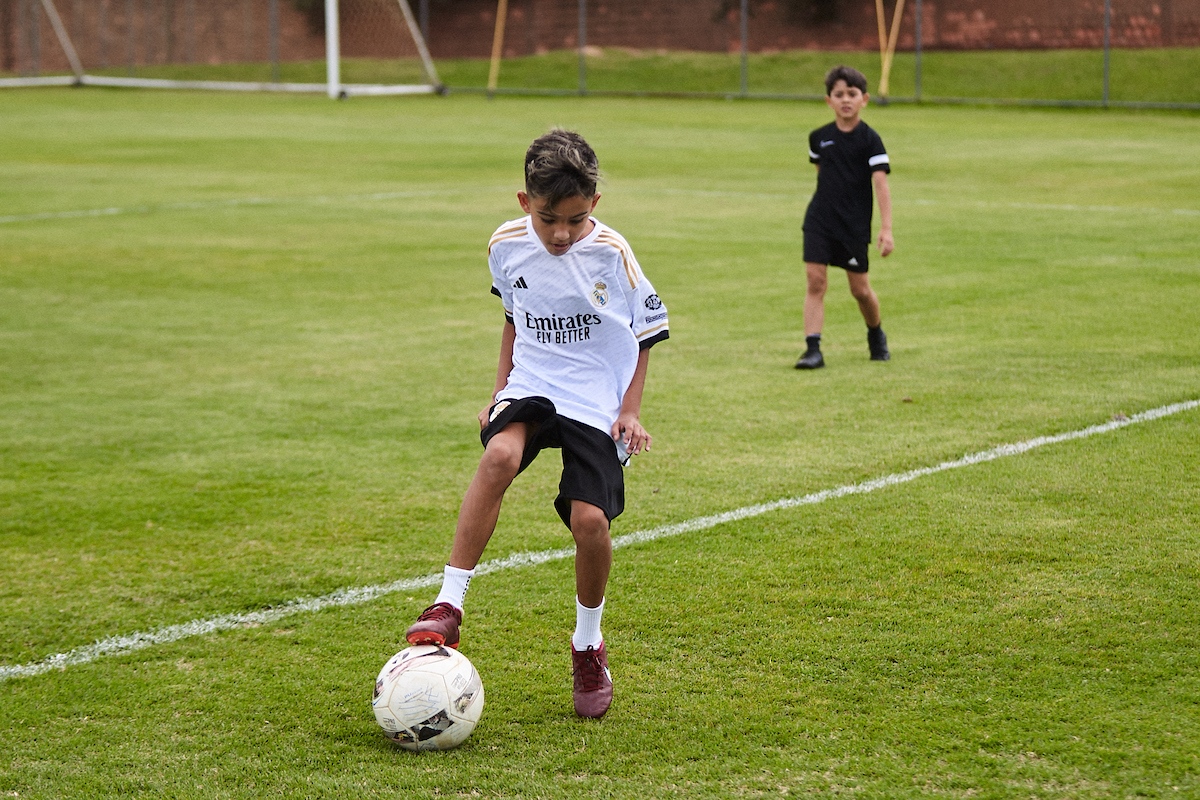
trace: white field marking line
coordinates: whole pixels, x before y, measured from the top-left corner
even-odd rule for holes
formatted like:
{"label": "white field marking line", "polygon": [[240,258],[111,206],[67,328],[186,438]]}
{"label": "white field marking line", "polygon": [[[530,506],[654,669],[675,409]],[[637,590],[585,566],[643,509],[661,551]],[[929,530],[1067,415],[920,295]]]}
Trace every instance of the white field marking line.
{"label": "white field marking line", "polygon": [[[207,201],[184,202],[48,212],[0,216],[0,224],[63,220],[182,210],[196,210],[290,204],[325,204],[347,202],[374,202],[401,199],[412,199],[469,194],[485,191],[507,191],[512,187],[460,188],[454,189],[419,190],[342,195],[325,195],[290,197],[254,197]],[[964,201],[951,204],[957,206],[969,205],[978,208],[1066,212],[1143,214],[1200,217],[1200,209],[1176,208],[1172,209],[1068,204],[1047,204],[1016,202],[996,203],[985,201]],[[793,193],[750,192],[667,188],[657,189],[625,189],[632,195],[640,192],[701,197],[769,199],[796,199]],[[946,205],[945,201],[917,199],[912,203],[921,206]]]}
{"label": "white field marking line", "polygon": [[0,216],[0,224],[61,220],[132,214],[147,214],[166,211],[219,209],[246,206],[258,206],[296,204],[321,204],[386,201],[400,199],[417,199],[443,196],[447,197],[503,190],[497,187],[462,187],[453,189],[439,189],[385,192],[341,195],[324,195],[285,197],[258,197],[230,198],[221,200],[181,202],[49,212],[45,212]]}
{"label": "white field marking line", "polygon": [[[378,585],[340,589],[324,596],[297,599],[255,612],[222,615],[172,626],[110,638],[38,661],[20,665],[0,666],[0,682],[13,678],[33,676],[91,662],[105,656],[121,655],[191,637],[239,628],[260,626],[297,614],[366,603],[387,595],[441,585],[441,572]],[[1020,454],[1041,447],[1110,432],[1134,424],[1152,421],[1200,407],[1199,399],[1165,406],[1071,432],[1040,437],[967,455],[959,459],[814,493],[736,509],[730,511],[615,537],[612,547],[619,548],[702,530],[780,510],[816,504],[850,495],[867,493],[912,481],[924,476]],[[479,564],[476,576],[563,560],[574,555],[574,547],[541,551],[517,553]]]}
{"label": "white field marking line", "polygon": [[[976,208],[1091,213],[1112,213],[1193,216],[1200,216],[1200,209],[1178,208],[1165,209],[1152,207],[1130,206],[1063,204],[1019,202],[957,201],[952,203],[936,200],[916,199],[911,201],[914,205],[923,206],[953,205],[958,207],[971,206]],[[706,197],[764,199],[794,199],[797,195],[780,192],[745,192],[733,190],[696,190],[664,188],[660,189],[625,190]],[[894,204],[899,201],[893,198]]]}
{"label": "white field marking line", "polygon": [[[1150,214],[1157,215],[1200,216],[1200,209],[1176,208],[1167,209],[1151,207],[1036,203],[1024,202],[1010,202],[998,203],[986,201],[957,201],[949,205],[962,206],[971,206],[977,208],[1067,212],[1101,213]],[[943,201],[919,199],[912,202],[917,205],[926,206],[948,205]]]}

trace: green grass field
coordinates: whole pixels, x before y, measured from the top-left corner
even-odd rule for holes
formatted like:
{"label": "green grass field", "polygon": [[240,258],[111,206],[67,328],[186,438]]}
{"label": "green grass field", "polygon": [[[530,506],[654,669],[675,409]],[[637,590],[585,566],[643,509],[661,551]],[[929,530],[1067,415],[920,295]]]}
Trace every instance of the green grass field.
{"label": "green grass field", "polygon": [[[0,92],[0,665],[32,665],[102,640],[438,572],[446,557],[459,501],[480,455],[475,417],[492,387],[501,320],[484,259],[489,233],[520,212],[514,197],[527,142],[556,123],[588,135],[607,175],[597,215],[626,235],[671,311],[672,339],[653,350],[643,418],[656,444],[627,471],[628,510],[614,526],[616,536],[890,475],[1200,397],[1198,193],[1187,166],[1200,160],[1200,120],[1193,114],[871,106],[866,115],[892,154],[897,253],[871,264],[894,360],[869,363],[861,318],[837,274],[827,297],[826,370],[797,373],[803,293],[799,222],[814,183],[804,136],[829,116],[822,103],[438,97],[334,103],[322,98],[58,89]],[[188,638],[0,683],[0,797],[577,797],[1156,798],[1200,796],[1200,479],[1200,409],[862,493],[618,549],[605,622],[617,697],[606,719],[582,722],[571,713],[568,640],[574,615],[571,560],[485,574],[471,586],[462,647],[484,678],[488,703],[478,730],[458,751],[417,755],[394,749],[380,734],[368,706],[374,676],[435,589],[396,592],[376,600]],[[571,542],[552,509],[557,459],[544,457],[515,483],[485,559],[565,547]]]}

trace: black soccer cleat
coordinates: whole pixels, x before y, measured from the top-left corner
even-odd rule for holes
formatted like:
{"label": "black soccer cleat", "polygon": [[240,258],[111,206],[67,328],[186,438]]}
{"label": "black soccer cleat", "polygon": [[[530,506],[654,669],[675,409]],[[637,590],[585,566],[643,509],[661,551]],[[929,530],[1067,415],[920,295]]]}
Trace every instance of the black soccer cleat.
{"label": "black soccer cleat", "polygon": [[815,369],[825,367],[823,356],[820,350],[816,350],[810,349],[803,354],[795,364],[795,369]]}
{"label": "black soccer cleat", "polygon": [[881,327],[873,329],[868,329],[867,337],[870,354],[870,360],[875,361],[890,361],[890,355],[886,335]]}

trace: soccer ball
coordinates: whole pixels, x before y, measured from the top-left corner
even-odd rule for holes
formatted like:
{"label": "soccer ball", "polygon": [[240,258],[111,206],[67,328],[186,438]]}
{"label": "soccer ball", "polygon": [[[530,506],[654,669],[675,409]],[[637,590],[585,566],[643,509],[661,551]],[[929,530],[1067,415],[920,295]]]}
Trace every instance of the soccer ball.
{"label": "soccer ball", "polygon": [[484,704],[484,692],[480,676],[469,660],[456,650],[437,645],[418,645],[400,651],[385,664],[376,679],[372,704],[376,719],[389,740],[406,749],[415,751],[451,749],[466,740],[480,719]]}

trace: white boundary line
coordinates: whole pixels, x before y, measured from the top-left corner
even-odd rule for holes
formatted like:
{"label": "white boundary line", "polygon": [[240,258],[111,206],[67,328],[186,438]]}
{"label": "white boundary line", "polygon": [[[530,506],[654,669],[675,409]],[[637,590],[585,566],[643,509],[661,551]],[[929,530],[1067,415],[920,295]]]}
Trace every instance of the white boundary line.
{"label": "white boundary line", "polygon": [[[262,625],[298,614],[366,603],[387,595],[441,585],[441,572],[377,585],[341,589],[323,596],[297,599],[255,612],[222,615],[148,631],[113,637],[27,664],[0,667],[0,682],[19,677],[29,677],[88,663],[106,656],[121,655],[196,636],[238,628]],[[1200,407],[1200,399],[1172,404],[1071,432],[1035,438],[967,455],[959,459],[814,493],[736,509],[730,511],[615,537],[612,546],[619,548],[702,530],[780,510],[820,503],[850,495],[867,493],[908,482],[929,475],[1024,453],[1036,448],[1110,432],[1134,424],[1152,421]],[[517,553],[480,564],[475,571],[479,575],[538,565],[574,556],[574,547],[541,551]]]}
{"label": "white boundary line", "polygon": [[[1200,216],[1200,209],[1178,208],[1163,208],[1135,206],[1089,205],[1016,202],[997,203],[986,201],[956,201],[953,205],[961,207],[965,205],[986,209],[1002,209],[1065,212],[1140,214],[1191,216]],[[942,201],[918,199],[914,201],[914,205],[927,206],[947,205]]]}
{"label": "white boundary line", "polygon": [[[73,210],[40,212],[0,216],[0,225],[160,212],[179,210],[198,210],[260,205],[312,204],[351,202],[373,202],[400,199],[455,196],[482,190],[460,188],[451,190],[439,189],[342,195],[326,195],[287,197],[255,197]],[[1104,205],[1049,204],[1017,202],[997,203],[982,201],[965,201],[953,203],[960,207],[964,205],[987,209],[1003,209],[1060,212],[1170,215],[1200,218],[1200,209],[1178,208],[1127,207]],[[794,199],[794,195],[784,193],[694,190],[682,189],[644,189],[626,188],[627,193],[635,194],[641,192],[685,196],[772,199]],[[944,205],[943,201],[916,199],[911,202],[919,207]],[[481,191],[506,191],[512,187],[487,187]]]}
{"label": "white boundary line", "polygon": [[[956,207],[968,206],[983,209],[999,209],[1062,212],[1140,214],[1189,216],[1200,216],[1200,209],[1186,208],[1166,208],[1134,206],[1063,204],[1020,202],[960,201],[951,202],[919,198],[907,202],[917,206],[931,206],[952,205]],[[646,189],[633,189],[626,187],[621,192],[631,193],[640,191],[683,196],[793,200],[797,195],[783,192],[759,192],[728,190],[699,190],[672,188]]]}
{"label": "white boundary line", "polygon": [[321,195],[286,197],[252,197],[142,205],[20,214],[0,216],[0,224],[9,224],[135,214],[146,214],[165,211],[186,210],[199,210],[256,206],[295,204],[319,204],[386,201],[400,199],[411,199],[472,194],[481,191],[499,191],[509,187],[490,187],[483,189],[471,188],[418,190],[339,195]]}

